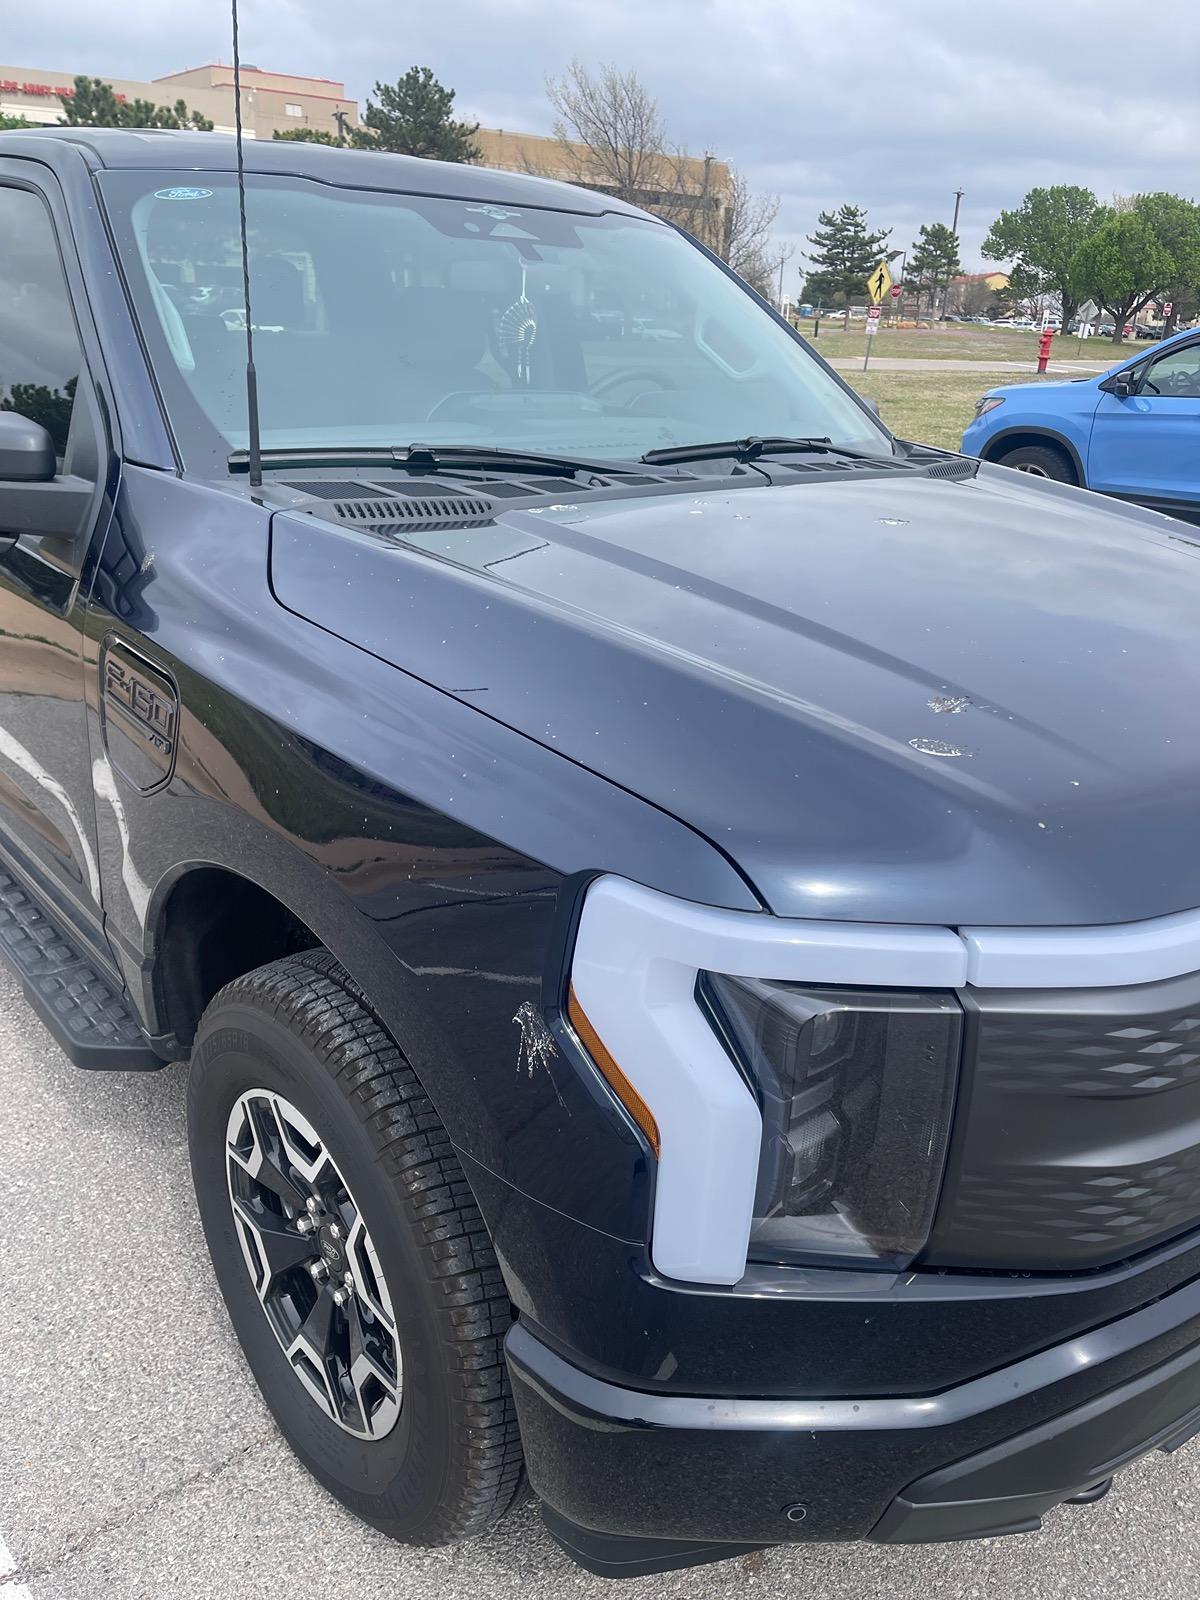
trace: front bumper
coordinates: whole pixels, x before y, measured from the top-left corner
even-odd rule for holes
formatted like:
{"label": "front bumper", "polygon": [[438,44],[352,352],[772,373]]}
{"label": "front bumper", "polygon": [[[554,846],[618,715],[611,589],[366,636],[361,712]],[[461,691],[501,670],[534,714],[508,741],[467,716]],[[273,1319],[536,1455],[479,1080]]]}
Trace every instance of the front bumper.
{"label": "front bumper", "polygon": [[707,1398],[629,1390],[582,1372],[517,1322],[508,1336],[507,1351],[531,1482],[544,1503],[548,1528],[582,1565],[608,1576],[629,1576],[722,1558],[755,1546],[795,1540],[871,1539],[917,1543],[1036,1530],[1044,1513],[1065,1501],[1088,1496],[1121,1467],[1154,1448],[1172,1449],[1200,1430],[1200,1279],[1142,1309],[983,1376],[928,1396],[849,1400]]}

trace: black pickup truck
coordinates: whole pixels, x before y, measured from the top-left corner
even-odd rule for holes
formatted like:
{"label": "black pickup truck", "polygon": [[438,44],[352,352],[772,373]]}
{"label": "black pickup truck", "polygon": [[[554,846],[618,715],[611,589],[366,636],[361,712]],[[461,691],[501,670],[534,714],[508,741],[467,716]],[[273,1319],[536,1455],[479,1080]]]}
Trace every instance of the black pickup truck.
{"label": "black pickup truck", "polygon": [[[769,307],[683,233],[614,199],[531,178],[287,142],[247,148],[245,294],[233,141],[212,135],[58,129],[0,136],[0,942],[46,1023],[79,1067],[145,1070],[190,1057],[190,1145],[198,1203],[218,1280],[253,1374],[295,1452],[341,1501],[400,1540],[441,1543],[487,1528],[530,1479],[553,1535],[595,1572],[662,1570],[792,1539],[939,1540],[1020,1531],[1063,1502],[1099,1498],[1117,1467],[1200,1426],[1200,546],[1182,524],[1004,469],[900,442]],[[246,397],[247,333],[254,339],[261,472]]]}

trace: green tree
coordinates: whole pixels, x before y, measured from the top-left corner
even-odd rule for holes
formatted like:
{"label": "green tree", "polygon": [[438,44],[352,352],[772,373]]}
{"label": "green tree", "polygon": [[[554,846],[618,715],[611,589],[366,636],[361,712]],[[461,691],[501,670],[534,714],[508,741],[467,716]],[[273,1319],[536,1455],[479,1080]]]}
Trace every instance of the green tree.
{"label": "green tree", "polygon": [[353,143],[358,146],[453,162],[468,163],[479,160],[481,151],[473,141],[479,125],[453,121],[452,112],[455,92],[441,85],[428,67],[412,67],[395,85],[375,84],[374,100],[369,101],[359,129],[350,130]]}
{"label": "green tree", "polygon": [[1167,319],[1166,333],[1173,332],[1182,313],[1192,305],[1200,294],[1200,204],[1169,193],[1157,192],[1135,196],[1132,208],[1145,220],[1172,261],[1171,271],[1157,286],[1157,292],[1173,306]]}
{"label": "green tree", "polygon": [[815,281],[828,291],[828,300],[841,302],[844,312],[844,326],[848,328],[852,296],[865,296],[868,276],[881,255],[894,256],[883,249],[892,229],[872,232],[868,229],[866,210],[844,203],[836,212],[821,212],[818,216],[818,227],[807,240],[814,248],[807,254],[815,269],[809,276],[806,287]]}
{"label": "green tree", "polygon": [[1095,224],[1099,207],[1092,191],[1072,184],[1031,189],[1016,210],[1000,212],[981,249],[985,259],[1012,262],[1010,288],[1018,299],[1054,293],[1060,300],[1063,327],[1072,319],[1086,293],[1081,294],[1071,274],[1077,253]]}
{"label": "green tree", "polygon": [[1172,273],[1175,262],[1143,215],[1134,209],[1111,212],[1081,244],[1071,264],[1071,280],[1078,290],[1112,313],[1115,325],[1112,344],[1121,344],[1125,324],[1140,311]]}
{"label": "green tree", "polygon": [[60,390],[41,384],[16,382],[11,385],[7,396],[0,395],[0,410],[12,412],[44,426],[52,437],[57,455],[62,456],[65,452],[77,380],[71,377]]}
{"label": "green tree", "polygon": [[906,277],[910,285],[916,287],[918,295],[918,311],[922,292],[928,294],[928,308],[931,314],[937,315],[939,294],[944,295],[951,279],[961,272],[957,237],[951,228],[941,223],[920,226],[918,239],[912,246],[907,260]]}
{"label": "green tree", "polygon": [[100,79],[81,75],[74,78],[73,94],[63,96],[64,123],[75,126],[178,129],[211,132],[215,124],[197,111],[190,111],[185,102],[179,98],[172,107],[159,106],[144,99],[120,100],[111,85]]}
{"label": "green tree", "polygon": [[272,133],[273,140],[284,140],[296,142],[307,142],[336,147],[340,141],[334,134],[326,130],[307,127],[300,127],[281,131],[277,130]]}
{"label": "green tree", "polygon": [[0,131],[8,131],[31,128],[36,125],[21,117],[0,114]]}
{"label": "green tree", "polygon": [[809,272],[802,281],[800,289],[800,300],[816,307],[827,308],[834,305],[839,297],[838,287],[829,274],[817,272]]}

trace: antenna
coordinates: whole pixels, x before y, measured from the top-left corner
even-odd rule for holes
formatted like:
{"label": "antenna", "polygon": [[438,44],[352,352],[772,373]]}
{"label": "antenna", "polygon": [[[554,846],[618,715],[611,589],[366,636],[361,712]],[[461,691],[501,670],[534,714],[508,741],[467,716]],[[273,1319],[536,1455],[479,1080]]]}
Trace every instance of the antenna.
{"label": "antenna", "polygon": [[235,114],[236,159],[247,357],[246,380],[248,418],[248,480],[251,487],[259,487],[262,483],[261,455],[256,374],[253,351],[253,323],[251,311],[243,154],[239,44],[237,0],[231,0]]}

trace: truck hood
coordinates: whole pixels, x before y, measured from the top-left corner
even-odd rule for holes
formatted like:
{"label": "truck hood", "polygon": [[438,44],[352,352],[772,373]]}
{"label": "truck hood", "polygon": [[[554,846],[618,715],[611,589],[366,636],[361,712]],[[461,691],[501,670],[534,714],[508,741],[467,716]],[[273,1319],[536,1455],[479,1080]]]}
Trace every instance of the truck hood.
{"label": "truck hood", "polygon": [[474,706],[689,823],[730,857],[778,915],[939,924],[1051,925],[1116,923],[1200,905],[1200,542],[1184,525],[1079,491],[985,465],[973,481],[933,481],[921,473],[555,506],[500,516],[493,526],[413,536],[401,545],[299,512],[277,512],[272,525],[272,583],[283,606]]}

